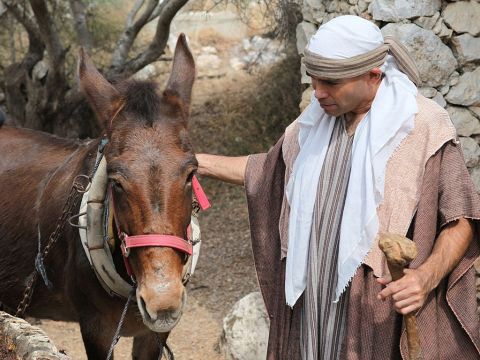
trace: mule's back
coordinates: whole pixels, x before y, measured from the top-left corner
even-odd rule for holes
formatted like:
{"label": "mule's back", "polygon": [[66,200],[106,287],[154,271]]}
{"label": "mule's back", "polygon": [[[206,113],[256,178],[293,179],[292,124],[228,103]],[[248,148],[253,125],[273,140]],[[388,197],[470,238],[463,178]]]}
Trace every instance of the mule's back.
{"label": "mule's back", "polygon": [[[19,296],[24,287],[25,280],[32,271],[37,248],[38,230],[38,224],[42,216],[53,224],[58,214],[50,212],[48,207],[40,205],[42,197],[47,197],[52,200],[48,203],[60,210],[62,199],[58,199],[50,194],[44,194],[45,187],[52,176],[76,152],[80,153],[83,148],[79,143],[32,130],[15,128],[3,125],[0,129],[0,246],[0,282],[2,286],[0,290],[0,299],[10,307],[14,307],[19,300]],[[69,187],[66,180],[64,184],[59,183],[55,184],[59,191],[65,192],[64,187]],[[46,242],[47,234],[43,234],[44,240]]]}

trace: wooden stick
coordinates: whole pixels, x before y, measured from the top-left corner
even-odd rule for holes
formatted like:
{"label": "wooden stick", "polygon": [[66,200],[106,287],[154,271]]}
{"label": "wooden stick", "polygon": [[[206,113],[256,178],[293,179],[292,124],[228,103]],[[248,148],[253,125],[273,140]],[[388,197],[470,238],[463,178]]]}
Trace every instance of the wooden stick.
{"label": "wooden stick", "polygon": [[[403,236],[395,234],[382,234],[379,239],[379,246],[384,253],[387,259],[388,267],[392,277],[392,281],[395,281],[403,277],[403,270],[417,255],[417,251],[415,243],[409,239]],[[409,360],[423,360],[416,321],[416,317],[414,313],[410,313],[404,316],[404,320],[407,334],[407,340],[409,356]]]}

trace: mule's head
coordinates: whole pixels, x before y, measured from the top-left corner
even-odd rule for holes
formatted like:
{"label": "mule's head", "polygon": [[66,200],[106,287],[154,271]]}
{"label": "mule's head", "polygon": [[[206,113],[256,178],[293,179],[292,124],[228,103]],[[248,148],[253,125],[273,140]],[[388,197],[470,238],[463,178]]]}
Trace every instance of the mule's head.
{"label": "mule's head", "polygon": [[[159,94],[154,83],[126,80],[113,85],[103,78],[86,55],[82,51],[78,69],[81,87],[108,137],[109,141],[105,150],[108,177],[111,184],[116,216],[115,220],[122,231],[129,235],[159,234],[176,236],[186,239],[186,229],[190,222],[192,195],[191,182],[197,163],[187,133],[187,125],[192,87],[195,75],[194,61],[184,36],[180,35],[176,46],[171,76],[165,90]],[[137,302],[145,324],[155,332],[168,332],[179,321],[186,298],[185,290],[182,282],[182,271],[185,264],[185,254],[170,247],[156,247],[131,248],[129,259],[137,284]]]}

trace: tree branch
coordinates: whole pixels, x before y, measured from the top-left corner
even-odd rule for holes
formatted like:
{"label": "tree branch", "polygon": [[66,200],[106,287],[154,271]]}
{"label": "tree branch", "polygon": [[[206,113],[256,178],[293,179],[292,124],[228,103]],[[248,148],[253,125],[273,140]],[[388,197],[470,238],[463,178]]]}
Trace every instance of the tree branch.
{"label": "tree branch", "polygon": [[70,7],[74,18],[74,25],[76,32],[78,41],[80,45],[90,51],[92,47],[92,42],[90,34],[88,30],[85,12],[86,10],[86,6],[82,0],[69,0]]}
{"label": "tree branch", "polygon": [[126,63],[124,69],[123,73],[128,75],[136,72],[156,60],[163,54],[168,40],[171,21],[178,11],[186,4],[188,0],[164,0],[165,4],[159,16],[156,31],[154,37],[147,50],[141,53],[135,58]]}
{"label": "tree branch", "polygon": [[28,16],[26,10],[22,8],[13,1],[11,0],[1,0],[2,4],[6,7],[9,12],[12,13],[15,18],[25,29],[29,33],[35,34],[39,34],[39,30],[33,19]]}
{"label": "tree branch", "polygon": [[48,54],[49,54],[50,70],[56,70],[56,67],[60,65],[64,56],[64,52],[62,48],[58,34],[55,28],[54,22],[49,12],[46,4],[44,0],[30,0],[30,2],[36,21],[39,27],[41,37],[46,46]]}
{"label": "tree branch", "polygon": [[128,17],[126,27],[119,40],[116,48],[112,57],[111,71],[115,73],[120,73],[127,59],[128,54],[139,32],[148,21],[158,2],[158,0],[148,0],[145,9],[139,18],[133,23],[133,21],[139,9],[143,4],[145,0],[139,1],[137,0],[133,8]]}

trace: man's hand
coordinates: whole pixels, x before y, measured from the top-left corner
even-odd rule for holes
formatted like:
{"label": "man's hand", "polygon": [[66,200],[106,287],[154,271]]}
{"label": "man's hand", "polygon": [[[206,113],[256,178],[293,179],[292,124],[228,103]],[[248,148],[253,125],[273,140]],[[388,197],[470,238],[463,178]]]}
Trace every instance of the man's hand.
{"label": "man's hand", "polygon": [[432,281],[429,279],[429,275],[418,269],[404,269],[404,275],[401,279],[392,282],[390,278],[381,278],[377,279],[377,282],[387,287],[379,293],[377,298],[384,301],[391,296],[394,302],[394,307],[397,312],[403,315],[416,311],[422,307],[425,302],[428,295],[433,289]]}
{"label": "man's hand", "polygon": [[245,179],[245,172],[248,159],[248,156],[232,157],[215,155],[205,154],[195,154],[198,162],[198,174],[218,179],[219,180],[240,185],[244,185]]}
{"label": "man's hand", "polygon": [[449,274],[459,262],[466,251],[473,237],[474,229],[472,224],[468,219],[460,218],[444,226],[439,235],[434,245],[432,253],[421,266],[416,269],[404,269],[404,275],[401,279],[392,282],[391,279],[376,279],[379,283],[387,286],[378,295],[378,299],[384,300],[391,296],[394,302],[395,310],[404,315],[421,308],[425,302],[428,295],[433,289],[437,287],[441,280]]}

